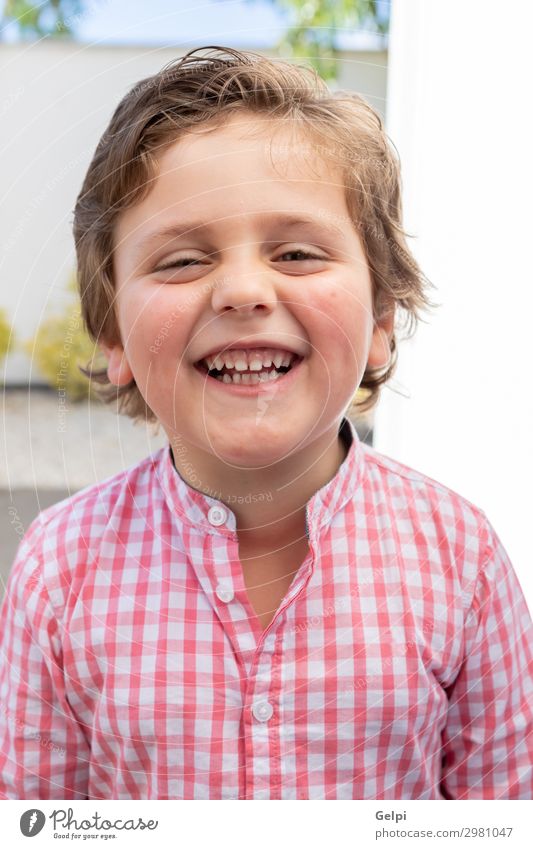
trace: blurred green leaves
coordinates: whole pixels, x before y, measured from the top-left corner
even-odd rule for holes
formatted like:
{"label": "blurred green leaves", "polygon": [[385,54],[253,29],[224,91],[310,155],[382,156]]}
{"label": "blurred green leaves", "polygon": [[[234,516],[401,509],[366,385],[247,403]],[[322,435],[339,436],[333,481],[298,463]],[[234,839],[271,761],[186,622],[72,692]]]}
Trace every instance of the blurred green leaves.
{"label": "blurred green leaves", "polygon": [[0,363],[5,356],[14,346],[14,333],[8,320],[7,315],[4,309],[0,308]]}
{"label": "blurred green leaves", "polygon": [[27,0],[6,0],[2,17],[2,24],[11,23],[16,24],[20,36],[35,35],[42,37],[49,35],[56,36],[70,36],[72,32],[72,25],[83,13],[88,4],[85,0],[46,0],[40,3],[32,3]]}
{"label": "blurred green leaves", "polygon": [[75,275],[72,275],[67,287],[69,295],[65,309],[61,312],[50,315],[41,321],[34,336],[24,341],[22,345],[23,349],[37,366],[39,372],[45,379],[51,388],[57,391],[63,390],[68,400],[76,402],[89,397],[97,398],[88,378],[79,371],[78,365],[84,366],[99,353],[84,328]]}
{"label": "blurred green leaves", "polygon": [[[389,28],[390,0],[268,0],[271,4],[284,13],[287,21],[287,28],[279,42],[275,46],[279,53],[289,59],[307,60],[327,82],[336,78],[340,54],[338,43],[339,34],[363,29],[386,37]],[[29,35],[46,36],[72,36],[73,25],[92,4],[87,0],[46,0],[40,3],[33,3],[26,0],[6,0],[1,24],[15,23],[21,36]],[[258,0],[245,0],[251,5]]]}
{"label": "blurred green leaves", "polygon": [[326,81],[334,80],[338,73],[339,60],[341,52],[338,46],[338,34],[352,32],[358,30],[368,30],[382,36],[387,36],[389,24],[390,3],[377,0],[270,0],[271,3],[287,13],[289,25],[276,47],[288,59],[306,59]]}

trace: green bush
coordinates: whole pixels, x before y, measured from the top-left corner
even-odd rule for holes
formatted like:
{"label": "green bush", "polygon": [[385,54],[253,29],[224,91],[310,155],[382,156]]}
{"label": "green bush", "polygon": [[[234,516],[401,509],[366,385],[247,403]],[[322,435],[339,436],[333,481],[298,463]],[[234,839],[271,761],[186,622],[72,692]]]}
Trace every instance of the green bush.
{"label": "green bush", "polygon": [[14,342],[14,335],[7,318],[5,311],[0,307],[0,363],[5,355],[12,349]]}
{"label": "green bush", "polygon": [[89,397],[97,399],[94,389],[89,380],[79,370],[78,365],[86,366],[99,353],[86,332],[82,321],[80,304],[76,286],[76,278],[72,277],[66,289],[72,293],[72,299],[62,314],[54,314],[43,320],[33,338],[26,340],[23,344],[24,349],[34,360],[40,372],[54,390],[65,390],[65,397],[72,402],[80,401]]}

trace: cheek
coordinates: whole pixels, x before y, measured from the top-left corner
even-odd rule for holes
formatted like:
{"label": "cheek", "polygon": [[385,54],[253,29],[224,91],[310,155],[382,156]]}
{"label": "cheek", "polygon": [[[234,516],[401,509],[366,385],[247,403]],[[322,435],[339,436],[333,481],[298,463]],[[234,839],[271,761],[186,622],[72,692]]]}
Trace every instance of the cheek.
{"label": "cheek", "polygon": [[371,302],[364,295],[340,286],[330,286],[328,287],[318,287],[308,294],[307,306],[301,305],[306,312],[309,332],[313,342],[319,350],[335,351],[338,356],[360,358],[364,353],[372,326]]}
{"label": "cheek", "polygon": [[145,372],[149,367],[153,371],[168,362],[174,365],[179,362],[182,355],[186,337],[187,312],[174,303],[170,303],[168,298],[157,295],[150,297],[132,296],[128,300],[127,307],[123,309],[121,325],[127,335],[125,339],[127,355],[132,367]]}

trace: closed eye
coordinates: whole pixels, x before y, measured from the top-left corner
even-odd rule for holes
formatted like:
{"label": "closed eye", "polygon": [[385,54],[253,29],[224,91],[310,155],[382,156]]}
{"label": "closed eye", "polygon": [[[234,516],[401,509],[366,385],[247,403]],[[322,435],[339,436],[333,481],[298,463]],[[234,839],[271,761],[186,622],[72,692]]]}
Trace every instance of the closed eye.
{"label": "closed eye", "polygon": [[[162,265],[155,269],[155,271],[162,271],[173,268],[183,269],[193,265],[201,264],[201,259],[190,257],[181,257]],[[295,261],[303,261],[307,259],[314,259],[319,260],[324,259],[324,257],[308,252],[301,250],[292,250],[286,252],[277,259],[282,259],[285,257],[299,255],[299,259]]]}
{"label": "closed eye", "polygon": [[[189,265],[200,264],[201,260],[197,258],[189,257],[183,257],[178,259],[173,260],[156,268],[155,271],[161,271],[172,268],[185,268],[189,266]],[[187,265],[182,265],[181,263],[185,263]]]}

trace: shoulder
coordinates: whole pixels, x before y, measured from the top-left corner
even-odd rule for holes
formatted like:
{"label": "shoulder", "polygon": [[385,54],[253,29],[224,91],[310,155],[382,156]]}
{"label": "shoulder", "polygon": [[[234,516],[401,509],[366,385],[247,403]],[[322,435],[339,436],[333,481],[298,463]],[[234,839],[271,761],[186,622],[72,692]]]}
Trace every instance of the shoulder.
{"label": "shoulder", "polygon": [[470,563],[473,573],[484,559],[492,541],[493,529],[483,509],[450,487],[419,471],[380,452],[373,447],[364,444],[366,486],[371,494],[371,498],[379,513],[379,506],[393,524],[393,529],[399,538],[407,543],[408,539],[420,549],[421,541],[445,559]]}
{"label": "shoulder", "polygon": [[424,473],[388,456],[365,444],[363,448],[365,455],[365,466],[370,485],[374,485],[390,495],[396,505],[404,507],[407,500],[423,513],[427,511],[433,512],[437,509],[442,512],[455,516],[457,511],[463,513],[465,517],[476,523],[488,522],[484,510],[450,487]]}
{"label": "shoulder", "polygon": [[166,446],[160,449],[133,465],[100,481],[85,487],[40,512],[31,525],[31,536],[35,539],[40,536],[50,536],[62,528],[76,528],[79,533],[97,528],[111,516],[110,511],[118,504],[133,504],[135,498],[143,499],[143,494],[150,489],[157,474],[157,466],[161,462]]}
{"label": "shoulder", "polygon": [[158,468],[168,447],[164,446],[152,454],[126,469],[82,489],[40,512],[28,527],[19,545],[10,576],[11,582],[22,581],[30,590],[39,584],[45,587],[51,600],[62,606],[69,589],[77,589],[97,563],[102,542],[110,532],[119,545],[122,528],[127,527],[130,531],[135,521],[143,522],[147,506],[154,503],[154,489],[158,484]]}

